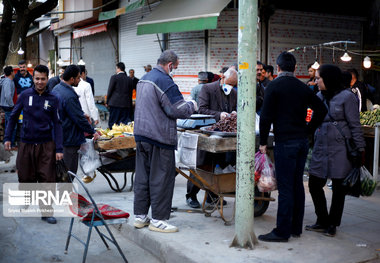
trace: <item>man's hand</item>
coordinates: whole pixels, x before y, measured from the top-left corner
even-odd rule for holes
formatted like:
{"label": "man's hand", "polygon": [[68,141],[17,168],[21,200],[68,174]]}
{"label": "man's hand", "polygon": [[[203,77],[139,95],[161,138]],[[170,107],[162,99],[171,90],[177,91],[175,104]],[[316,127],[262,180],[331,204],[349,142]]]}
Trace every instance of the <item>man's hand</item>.
{"label": "man's hand", "polygon": [[267,145],[261,145],[260,144],[259,149],[262,154],[266,154],[267,150]]}
{"label": "man's hand", "polygon": [[10,141],[6,141],[4,144],[4,146],[5,150],[10,151],[11,149],[11,142]]}
{"label": "man's hand", "polygon": [[56,158],[57,162],[58,160],[62,160],[63,158],[63,153],[56,153]]}
{"label": "man's hand", "polygon": [[100,135],[96,132],[93,134],[93,138],[95,141],[99,139]]}
{"label": "man's hand", "polygon": [[230,115],[226,112],[221,112],[220,117],[221,121],[222,120],[224,119],[228,116]]}
{"label": "man's hand", "polygon": [[198,111],[198,105],[196,101],[195,100],[191,100],[191,102],[192,102],[194,106],[194,110],[197,111]]}
{"label": "man's hand", "polygon": [[94,123],[94,125],[98,125],[99,124],[99,120],[95,120]]}

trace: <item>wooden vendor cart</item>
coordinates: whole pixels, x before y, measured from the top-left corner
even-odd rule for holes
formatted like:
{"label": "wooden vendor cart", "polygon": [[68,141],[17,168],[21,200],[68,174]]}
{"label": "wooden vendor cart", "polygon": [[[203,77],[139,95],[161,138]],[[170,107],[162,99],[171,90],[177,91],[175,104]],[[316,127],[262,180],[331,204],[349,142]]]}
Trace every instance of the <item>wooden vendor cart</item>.
{"label": "wooden vendor cart", "polygon": [[[131,191],[133,187],[133,182],[135,171],[135,161],[136,151],[135,153],[136,144],[133,136],[127,136],[123,137],[119,137],[109,140],[101,140],[97,141],[95,145],[95,149],[99,152],[100,160],[102,164],[97,170],[104,176],[108,183],[111,189],[116,192],[121,192],[127,185],[127,173],[130,173],[130,178],[131,184],[127,191]],[[124,173],[123,182],[119,184],[113,173]],[[123,157],[115,153],[111,153],[105,152],[108,150],[123,150]],[[115,159],[115,161],[104,165],[104,158],[111,158]]]}
{"label": "wooden vendor cart", "polygon": [[[206,191],[202,206],[202,210],[205,214],[205,216],[210,216],[217,208],[221,217],[226,225],[230,225],[232,220],[234,219],[234,214],[228,219],[224,216],[223,209],[223,201],[224,197],[235,197],[236,183],[236,172],[218,174],[214,173],[214,165],[209,166],[204,166],[191,169],[177,166],[176,171],[189,180],[195,185],[201,189]],[[198,130],[188,130],[186,132],[198,135],[198,142],[197,149],[212,153],[236,152],[236,136],[223,137],[215,136],[209,136],[212,134],[205,134]],[[261,216],[267,210],[270,201],[275,201],[275,199],[270,196],[270,192],[266,193],[261,193],[255,186],[255,199],[254,203],[255,207],[255,216]],[[206,207],[206,201],[209,190],[219,197],[216,201],[213,206]],[[271,141],[269,145],[273,145],[273,141]]]}

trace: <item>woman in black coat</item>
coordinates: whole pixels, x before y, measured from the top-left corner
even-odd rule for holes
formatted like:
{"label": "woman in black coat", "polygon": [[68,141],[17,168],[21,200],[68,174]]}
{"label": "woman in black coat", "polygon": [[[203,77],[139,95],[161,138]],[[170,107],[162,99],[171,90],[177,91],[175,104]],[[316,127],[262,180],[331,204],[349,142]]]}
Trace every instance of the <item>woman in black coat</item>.
{"label": "woman in black coat", "polygon": [[[352,138],[360,151],[364,154],[365,143],[361,127],[357,101],[354,94],[348,89],[344,89],[341,69],[333,65],[322,65],[316,73],[316,79],[320,91],[317,95],[324,101],[329,111],[320,127],[315,132],[315,140],[312,157],[309,170],[309,188],[315,208],[315,212],[317,216],[317,222],[313,225],[307,225],[305,229],[311,231],[322,232],[328,236],[335,236],[336,232],[336,227],[340,225],[344,206],[345,196],[345,190],[341,183],[351,170],[353,166],[347,157],[347,150],[345,144],[345,140],[336,126],[337,124],[347,138]],[[330,211],[327,210],[327,204],[323,188],[328,178],[332,179],[332,199]]]}

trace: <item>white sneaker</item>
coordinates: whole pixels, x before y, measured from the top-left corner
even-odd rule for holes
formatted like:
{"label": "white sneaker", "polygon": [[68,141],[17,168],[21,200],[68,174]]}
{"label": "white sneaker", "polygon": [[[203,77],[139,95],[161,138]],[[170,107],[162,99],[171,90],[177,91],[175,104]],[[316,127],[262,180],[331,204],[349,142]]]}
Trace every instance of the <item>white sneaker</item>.
{"label": "white sneaker", "polygon": [[148,218],[147,215],[144,219],[137,217],[135,219],[134,223],[134,227],[139,229],[145,227],[145,226],[149,226],[150,222],[149,216]]}
{"label": "white sneaker", "polygon": [[172,225],[171,225],[164,220],[154,220],[154,223],[153,220],[152,220],[149,225],[149,230],[158,232],[169,233],[177,232],[178,230],[178,228]]}

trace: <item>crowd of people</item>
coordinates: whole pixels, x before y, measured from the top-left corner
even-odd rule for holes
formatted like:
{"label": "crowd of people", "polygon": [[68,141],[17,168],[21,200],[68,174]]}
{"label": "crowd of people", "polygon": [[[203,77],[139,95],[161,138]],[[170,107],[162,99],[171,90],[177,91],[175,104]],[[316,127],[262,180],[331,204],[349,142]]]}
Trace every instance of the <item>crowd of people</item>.
{"label": "crowd of people", "polygon": [[[275,138],[274,157],[279,196],[276,227],[270,232],[258,238],[263,241],[286,242],[291,237],[298,237],[302,234],[305,198],[303,179],[304,167],[310,144],[314,146],[309,172],[309,188],[315,206],[316,224],[306,226],[305,230],[321,232],[329,236],[334,236],[341,220],[344,204],[345,193],[341,182],[354,166],[363,164],[363,158],[354,163],[348,161],[344,138],[339,134],[338,124],[348,138],[352,137],[363,157],[365,144],[359,121],[359,111],[366,111],[367,97],[366,86],[359,81],[357,70],[341,71],[336,65],[323,65],[316,70],[309,66],[308,71],[310,79],[306,84],[295,77],[296,61],[294,55],[284,51],[277,57],[276,64],[277,76],[273,75],[275,67],[256,61],[256,111],[260,116],[260,152],[266,153],[268,136],[272,124]],[[175,178],[175,163],[174,152],[177,146],[177,135],[176,118],[187,119],[194,113],[212,115],[216,122],[237,113],[238,83],[238,64],[222,68],[219,75],[204,71],[198,73],[198,84],[193,88],[189,99],[185,100],[171,75],[179,65],[179,59],[175,52],[167,50],[161,54],[155,67],[148,64],[145,68],[146,74],[140,79],[136,78],[132,69],[126,74],[124,62],[116,63],[116,74],[110,78],[106,101],[110,113],[108,127],[134,120],[134,135],[136,143],[136,158],[134,196],[135,227],[139,229],[148,226],[150,230],[169,233],[178,231],[177,227],[167,223],[170,216]],[[10,66],[4,68],[4,78],[0,81],[1,89],[0,105],[5,113],[6,126],[4,144],[6,150],[16,150],[16,128],[20,115],[23,115],[16,163],[19,182],[56,182],[55,162],[63,159],[69,170],[76,174],[78,167],[78,151],[87,136],[99,138],[94,128],[99,122],[99,115],[94,102],[94,86],[84,66],[69,65],[63,69],[57,77],[48,79],[49,69],[41,64],[35,67],[32,76],[26,69],[25,61],[20,61],[17,75]],[[205,164],[212,158],[218,158],[218,163],[227,165],[236,161],[236,155],[226,154],[214,155],[198,151],[197,165]],[[186,204],[193,208],[201,207],[196,197],[199,189],[189,181],[186,196]],[[333,197],[330,212],[328,212],[323,187],[328,179],[332,180]],[[42,215],[43,220],[55,224],[56,220],[51,213]],[[305,121],[308,107],[314,111],[310,122]],[[210,192],[207,202],[212,203],[218,197]],[[135,108],[131,100],[135,91],[136,97]],[[151,208],[151,218],[147,215]],[[309,138],[314,135],[312,144]],[[337,163],[341,169],[336,169]]]}

